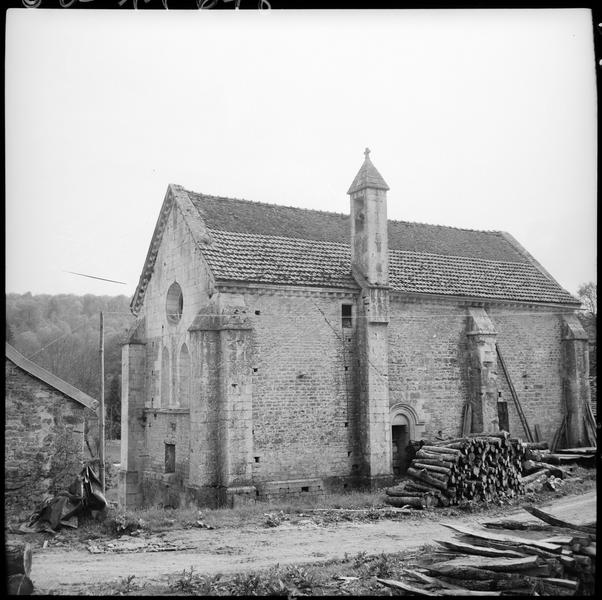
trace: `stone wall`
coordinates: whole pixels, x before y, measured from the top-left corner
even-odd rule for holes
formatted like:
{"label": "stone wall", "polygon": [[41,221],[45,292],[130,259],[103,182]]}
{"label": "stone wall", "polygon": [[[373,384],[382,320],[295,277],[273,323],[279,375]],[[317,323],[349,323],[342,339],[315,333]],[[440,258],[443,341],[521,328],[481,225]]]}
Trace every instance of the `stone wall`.
{"label": "stone wall", "polygon": [[[561,422],[564,411],[562,404],[561,361],[561,315],[553,309],[547,310],[527,306],[514,308],[506,306],[491,308],[488,313],[498,332],[497,341],[532,434],[535,435],[535,424],[539,426],[544,441],[551,442],[555,432]],[[508,407],[511,434],[527,438],[514,404],[507,381],[500,366],[498,376],[498,384]]]}
{"label": "stone wall", "polygon": [[356,314],[354,305],[352,315],[352,327],[342,327],[342,304],[354,304],[353,295],[297,294],[284,291],[280,293],[245,294],[245,301],[253,322],[253,480],[261,494],[272,495],[276,489],[283,494],[318,492],[325,486],[345,488],[360,469],[361,462],[357,416],[357,390]]}
{"label": "stone wall", "polygon": [[[410,406],[425,424],[424,433],[425,437],[434,436],[440,430],[447,436],[455,437],[461,433],[463,407],[469,395],[470,371],[467,330],[468,308],[462,303],[427,301],[405,301],[398,296],[392,298],[389,329],[390,362],[389,371],[391,405],[402,402]],[[496,337],[532,433],[536,423],[539,427],[543,439],[550,442],[562,419],[561,348],[561,313],[556,309],[533,306],[508,304],[487,306],[486,311],[497,333]],[[501,366],[499,362],[493,375],[508,407],[511,435],[526,437]]]}
{"label": "stone wall", "polygon": [[[200,381],[208,369],[202,369],[204,348],[201,337],[191,333],[189,329],[200,308],[207,303],[211,293],[211,279],[200,250],[194,243],[180,206],[174,203],[168,215],[150,281],[146,290],[144,304],[139,320],[144,321],[144,358],[137,357],[135,366],[124,362],[128,369],[144,369],[144,383],[122,395],[128,397],[131,407],[142,407],[136,417],[141,429],[139,436],[136,424],[130,424],[136,431],[134,436],[139,442],[128,472],[131,505],[146,503],[172,505],[179,503],[182,495],[173,490],[183,490],[190,480],[199,483],[197,463],[214,461],[214,453],[202,447],[205,440],[210,444],[210,438],[198,423],[207,412],[202,405],[206,401]],[[177,321],[168,317],[167,294],[174,281],[181,287],[183,302],[181,317]],[[175,473],[165,473],[165,444],[175,444]],[[200,441],[194,447],[190,445],[191,425],[194,433]],[[122,486],[126,485],[125,472],[122,476]]]}
{"label": "stone wall", "polygon": [[466,308],[449,302],[413,301],[392,295],[390,305],[389,340],[389,377],[391,406],[402,404],[409,406],[424,425],[423,436],[435,436],[440,429],[445,436],[455,437],[460,434],[462,410],[468,396],[468,340],[466,335],[467,317]]}
{"label": "stone wall", "polygon": [[5,405],[5,509],[8,516],[25,518],[47,494],[54,494],[65,489],[81,471],[84,458],[84,430],[86,418],[95,418],[94,412],[21,369],[6,358]]}

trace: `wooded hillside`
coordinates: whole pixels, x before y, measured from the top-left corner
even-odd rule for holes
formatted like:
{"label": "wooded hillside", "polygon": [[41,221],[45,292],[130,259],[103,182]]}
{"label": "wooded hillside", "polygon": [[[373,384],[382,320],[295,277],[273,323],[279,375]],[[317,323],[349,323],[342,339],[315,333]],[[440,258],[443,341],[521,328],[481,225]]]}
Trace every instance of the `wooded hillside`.
{"label": "wooded hillside", "polygon": [[121,339],[126,330],[133,324],[134,318],[129,309],[130,298],[125,296],[97,296],[89,294],[84,296],[35,294],[6,294],[6,341],[14,346],[20,353],[98,400],[100,389],[99,335],[99,313],[104,312],[105,342],[105,394],[108,437],[119,438],[120,407]]}

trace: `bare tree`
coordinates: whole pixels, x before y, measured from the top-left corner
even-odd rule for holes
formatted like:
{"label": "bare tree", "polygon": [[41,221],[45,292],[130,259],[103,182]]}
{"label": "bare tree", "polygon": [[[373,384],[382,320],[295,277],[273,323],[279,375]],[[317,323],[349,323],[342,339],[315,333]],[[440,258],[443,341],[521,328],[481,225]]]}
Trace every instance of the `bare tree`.
{"label": "bare tree", "polygon": [[588,282],[579,286],[577,293],[579,299],[581,300],[583,309],[595,318],[597,314],[597,284],[593,282]]}

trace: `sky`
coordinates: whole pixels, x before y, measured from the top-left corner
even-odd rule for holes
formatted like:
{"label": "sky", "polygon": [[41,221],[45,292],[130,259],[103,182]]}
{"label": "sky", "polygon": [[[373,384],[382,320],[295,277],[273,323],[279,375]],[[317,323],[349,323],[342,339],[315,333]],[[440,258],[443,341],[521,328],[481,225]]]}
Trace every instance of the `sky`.
{"label": "sky", "polygon": [[[369,147],[372,161],[388,184],[389,219],[510,232],[571,294],[581,283],[596,280],[596,96],[591,14],[587,9],[558,10],[124,11],[13,9],[6,13],[6,292],[133,295],[168,184],[173,182],[193,191],[278,204],[349,213],[348,189]],[[67,274],[67,270],[120,281],[123,285]]]}

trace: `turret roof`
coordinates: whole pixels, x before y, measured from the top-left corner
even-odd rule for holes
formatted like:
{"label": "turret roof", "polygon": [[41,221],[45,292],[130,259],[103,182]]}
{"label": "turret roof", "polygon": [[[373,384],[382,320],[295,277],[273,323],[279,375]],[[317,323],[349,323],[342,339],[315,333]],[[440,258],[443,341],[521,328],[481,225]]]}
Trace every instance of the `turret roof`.
{"label": "turret roof", "polygon": [[350,194],[360,191],[366,188],[388,190],[390,189],[382,177],[369,158],[370,151],[367,147],[364,153],[365,157],[364,162],[347,193]]}

